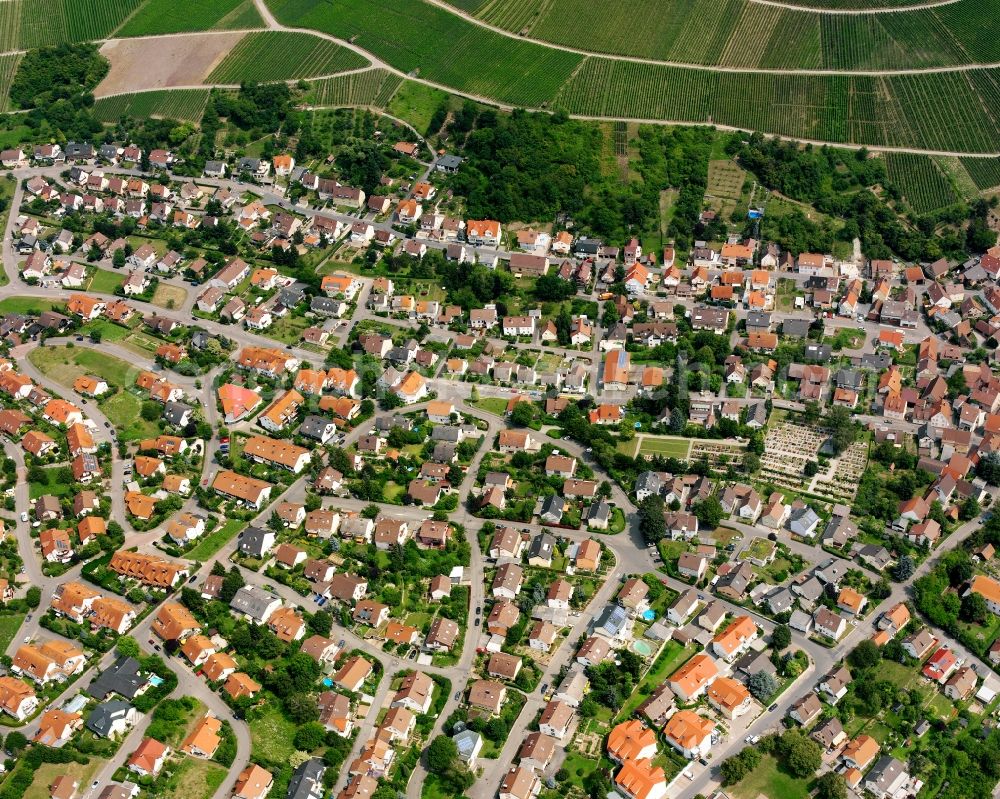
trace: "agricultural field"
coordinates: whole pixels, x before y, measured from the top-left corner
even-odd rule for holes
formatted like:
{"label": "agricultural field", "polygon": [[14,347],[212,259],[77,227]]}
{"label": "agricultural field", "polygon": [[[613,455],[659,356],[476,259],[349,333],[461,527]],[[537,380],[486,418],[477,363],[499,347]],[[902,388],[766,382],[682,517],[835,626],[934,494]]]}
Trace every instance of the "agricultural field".
{"label": "agricultural field", "polygon": [[180,89],[178,90],[160,90],[119,95],[101,98],[95,101],[94,110],[95,116],[103,122],[114,123],[124,117],[141,118],[155,117],[200,122],[209,97],[209,89]]}
{"label": "agricultural field", "polygon": [[276,31],[264,31],[246,35],[210,74],[206,81],[210,83],[235,83],[272,81],[314,77],[363,68],[369,64],[366,59],[352,51],[328,40],[304,33]]}
{"label": "agricultural field", "polygon": [[961,162],[978,189],[981,191],[1000,186],[1000,158],[961,158]]}
{"label": "agricultural field", "polygon": [[960,199],[954,190],[952,184],[933,159],[927,156],[893,152],[885,154],[887,172],[890,179],[900,189],[907,204],[917,213],[927,213],[958,202]]}
{"label": "agricultural field", "polygon": [[365,106],[386,107],[393,95],[402,83],[402,79],[392,73],[380,68],[374,68],[366,71],[317,80],[312,83],[312,105],[319,107]]}
{"label": "agricultural field", "polygon": [[[183,3],[178,3],[171,0],[145,0],[140,9],[115,34],[121,37],[128,37],[216,29],[229,29],[262,28],[263,23],[253,6],[252,0],[189,0]],[[96,3],[101,0],[89,0]]]}

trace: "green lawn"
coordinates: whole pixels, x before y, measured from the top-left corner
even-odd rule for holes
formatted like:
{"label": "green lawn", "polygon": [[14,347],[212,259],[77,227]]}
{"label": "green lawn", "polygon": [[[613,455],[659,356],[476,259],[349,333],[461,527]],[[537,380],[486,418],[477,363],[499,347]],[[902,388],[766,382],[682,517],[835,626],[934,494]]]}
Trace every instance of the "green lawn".
{"label": "green lawn", "polygon": [[0,651],[5,651],[14,639],[25,617],[25,614],[12,614],[10,615],[0,615]]}
{"label": "green lawn", "polygon": [[187,553],[185,557],[189,559],[204,562],[212,557],[240,530],[245,526],[245,522],[233,519],[228,521],[203,538],[198,544]]}
{"label": "green lawn", "polygon": [[8,297],[0,301],[0,314],[16,313],[34,316],[43,311],[63,308],[65,303],[55,300],[49,300],[31,297]]}
{"label": "green lawn", "polygon": [[612,516],[609,525],[608,532],[614,534],[621,533],[626,528],[626,519],[623,511],[619,508],[615,507],[612,511]]}
{"label": "green lawn", "polygon": [[660,437],[642,436],[639,446],[639,453],[643,455],[652,455],[656,454],[681,459],[687,459],[691,443],[690,439],[675,437]]}
{"label": "green lawn", "polygon": [[674,672],[695,653],[694,649],[681,646],[678,642],[672,640],[667,642],[650,669],[630,696],[623,704],[616,718],[623,720],[628,718],[635,710],[665,678]]}
{"label": "green lawn", "polygon": [[33,349],[29,355],[29,360],[46,375],[71,388],[77,377],[84,374],[93,374],[104,379],[109,385],[125,388],[133,385],[139,371],[136,367],[118,358],[96,350],[82,347],[40,347]]}
{"label": "green lawn", "polygon": [[296,751],[292,741],[296,728],[295,724],[285,718],[273,702],[268,702],[261,716],[251,721],[249,725],[252,741],[252,758],[277,763],[288,762]]}
{"label": "green lawn", "polygon": [[178,767],[169,778],[169,787],[160,795],[166,799],[208,799],[213,796],[226,777],[228,770],[220,764],[210,761],[186,756]]}
{"label": "green lawn", "polygon": [[119,272],[113,272],[97,268],[86,290],[98,293],[112,294],[124,283],[125,275]]}
{"label": "green lawn", "polygon": [[159,428],[155,422],[150,422],[143,419],[140,414],[141,402],[137,396],[127,391],[122,391],[100,404],[101,410],[118,431],[119,439],[126,442],[155,436],[159,434]]}
{"label": "green lawn", "polygon": [[45,482],[35,482],[33,481],[29,483],[29,497],[33,500],[41,496],[48,494],[56,496],[61,496],[70,492],[75,487],[71,484],[63,483],[59,481],[56,473],[59,467],[44,469],[47,478]]}
{"label": "green lawn", "polygon": [[771,755],[765,755],[757,768],[727,791],[735,799],[756,799],[760,794],[770,799],[806,799],[809,795],[809,784],[807,780],[795,778],[779,770],[777,762]]}
{"label": "green lawn", "polygon": [[102,341],[113,342],[117,342],[121,341],[131,333],[127,328],[103,319],[97,319],[81,327],[80,331],[82,334],[99,333]]}
{"label": "green lawn", "polygon": [[301,340],[303,331],[311,325],[311,320],[304,317],[288,314],[281,318],[275,319],[274,324],[263,333],[268,337],[286,343],[297,343]]}
{"label": "green lawn", "polygon": [[474,407],[495,415],[503,417],[506,414],[507,400],[497,397],[489,397],[481,398],[475,402],[471,403]]}
{"label": "green lawn", "polygon": [[62,775],[68,775],[82,786],[88,786],[94,775],[104,765],[105,761],[95,757],[90,757],[87,764],[72,762],[63,764],[51,763],[42,764],[35,772],[33,781],[30,787],[25,791],[23,799],[49,799],[50,795],[49,787],[56,777]]}

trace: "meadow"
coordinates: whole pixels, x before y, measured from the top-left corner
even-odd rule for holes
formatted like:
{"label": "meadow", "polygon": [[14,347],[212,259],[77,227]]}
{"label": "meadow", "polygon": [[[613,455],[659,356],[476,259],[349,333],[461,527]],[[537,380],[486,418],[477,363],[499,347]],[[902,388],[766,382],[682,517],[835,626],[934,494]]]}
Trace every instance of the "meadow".
{"label": "meadow", "polygon": [[210,74],[206,81],[210,83],[234,83],[276,81],[331,75],[343,71],[361,69],[369,64],[368,60],[353,51],[328,40],[305,33],[277,31],[262,31],[247,35],[229,53]]}

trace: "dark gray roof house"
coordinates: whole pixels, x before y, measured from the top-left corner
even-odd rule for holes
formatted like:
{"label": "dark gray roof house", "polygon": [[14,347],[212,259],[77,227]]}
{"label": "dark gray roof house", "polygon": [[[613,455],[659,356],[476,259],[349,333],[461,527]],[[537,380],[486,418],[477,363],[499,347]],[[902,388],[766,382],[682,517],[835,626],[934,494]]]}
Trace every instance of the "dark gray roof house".
{"label": "dark gray roof house", "polygon": [[141,693],[148,683],[147,677],[142,674],[139,662],[132,657],[120,657],[107,669],[100,673],[87,689],[87,694],[99,700],[103,700],[110,694],[114,693],[131,700]]}
{"label": "dark gray roof house", "polygon": [[455,444],[446,442],[439,442],[434,447],[432,455],[432,461],[443,463],[449,463],[454,461],[457,456],[457,447]]}
{"label": "dark gray roof house", "polygon": [[306,286],[301,283],[293,283],[292,285],[282,288],[277,295],[277,300],[287,308],[291,309],[295,307],[305,299],[305,294]]}
{"label": "dark gray roof house", "polygon": [[810,326],[810,320],[806,319],[785,319],[782,323],[782,334],[788,336],[798,338],[807,338]]}
{"label": "dark gray roof house", "polygon": [[311,758],[298,766],[293,773],[286,794],[287,799],[322,799],[324,792],[323,778],[325,771],[324,763],[316,758]]}
{"label": "dark gray roof house", "polygon": [[113,699],[95,706],[86,719],[86,727],[101,737],[108,738],[115,732],[115,725],[128,719],[134,710],[130,704],[122,700]]}
{"label": "dark gray roof house", "polygon": [[167,402],[164,407],[163,418],[170,424],[174,426],[185,426],[190,420],[193,409],[185,404],[178,402]]}
{"label": "dark gray roof house", "polygon": [[771,326],[771,316],[768,312],[752,311],[747,314],[746,323],[746,328],[747,332],[766,332],[770,330]]}
{"label": "dark gray roof house", "polygon": [[829,362],[832,356],[832,348],[828,345],[811,343],[806,345],[804,355],[806,361],[817,363],[824,363]]}
{"label": "dark gray roof house", "polygon": [[327,418],[315,415],[310,415],[303,421],[298,430],[300,435],[323,442],[327,441],[333,434],[336,429],[336,425]]}
{"label": "dark gray roof house", "polygon": [[327,315],[336,315],[341,303],[340,301],[330,298],[322,296],[314,296],[311,301],[310,308],[311,312]]}
{"label": "dark gray roof house", "polygon": [[542,520],[552,523],[557,523],[561,521],[565,508],[565,503],[563,499],[555,495],[544,498],[539,515]]}
{"label": "dark gray roof house", "polygon": [[230,603],[231,608],[244,615],[259,621],[265,620],[270,614],[275,606],[280,605],[280,598],[264,589],[254,585],[245,585],[238,590]]}
{"label": "dark gray roof house", "polygon": [[588,509],[586,519],[589,524],[599,527],[607,526],[610,521],[612,510],[611,505],[607,502],[602,500],[592,504]]}
{"label": "dark gray roof house", "polygon": [[861,368],[876,371],[882,371],[889,367],[892,363],[892,358],[889,352],[885,350],[880,350],[874,354],[870,353],[862,355],[861,362]]}
{"label": "dark gray roof house", "polygon": [[460,443],[462,439],[462,431],[460,427],[448,425],[439,425],[433,428],[431,436],[431,440],[437,442]]}
{"label": "dark gray roof house", "polygon": [[533,559],[538,559],[550,562],[554,552],[556,543],[554,537],[546,533],[539,533],[534,537],[530,543],[528,553],[529,561]]}
{"label": "dark gray roof house", "polygon": [[251,526],[240,533],[238,539],[238,548],[241,554],[250,557],[259,558],[268,553],[274,546],[276,539],[274,532],[269,529]]}

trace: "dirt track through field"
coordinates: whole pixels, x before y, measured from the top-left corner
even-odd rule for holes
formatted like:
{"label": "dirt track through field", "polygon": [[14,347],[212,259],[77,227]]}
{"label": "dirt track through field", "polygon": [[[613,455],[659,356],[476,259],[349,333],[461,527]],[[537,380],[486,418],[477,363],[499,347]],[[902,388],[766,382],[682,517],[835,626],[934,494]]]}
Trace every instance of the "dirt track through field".
{"label": "dirt track through field", "polygon": [[245,30],[225,32],[109,40],[101,48],[101,53],[109,59],[111,66],[108,74],[95,90],[95,97],[131,92],[195,85],[200,84],[246,34]]}

